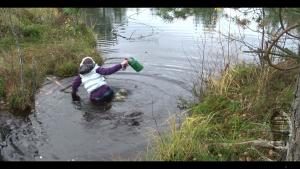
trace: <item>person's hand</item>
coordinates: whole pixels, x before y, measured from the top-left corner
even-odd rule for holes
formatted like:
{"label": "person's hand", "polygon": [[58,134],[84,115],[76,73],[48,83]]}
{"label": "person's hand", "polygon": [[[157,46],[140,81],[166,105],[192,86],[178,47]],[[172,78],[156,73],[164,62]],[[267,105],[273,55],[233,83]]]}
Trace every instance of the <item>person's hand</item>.
{"label": "person's hand", "polygon": [[72,95],[72,100],[75,101],[80,101],[80,97],[75,93],[70,94]]}
{"label": "person's hand", "polygon": [[124,59],[121,63],[123,70],[125,70],[128,65],[128,60],[126,59]]}

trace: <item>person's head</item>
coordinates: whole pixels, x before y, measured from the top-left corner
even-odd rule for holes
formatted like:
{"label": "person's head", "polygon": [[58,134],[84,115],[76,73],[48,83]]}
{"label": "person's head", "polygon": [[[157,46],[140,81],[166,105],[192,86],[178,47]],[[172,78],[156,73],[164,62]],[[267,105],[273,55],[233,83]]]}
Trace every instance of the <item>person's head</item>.
{"label": "person's head", "polygon": [[81,74],[85,74],[90,72],[95,66],[95,61],[90,57],[84,57],[81,62],[80,64],[79,73]]}

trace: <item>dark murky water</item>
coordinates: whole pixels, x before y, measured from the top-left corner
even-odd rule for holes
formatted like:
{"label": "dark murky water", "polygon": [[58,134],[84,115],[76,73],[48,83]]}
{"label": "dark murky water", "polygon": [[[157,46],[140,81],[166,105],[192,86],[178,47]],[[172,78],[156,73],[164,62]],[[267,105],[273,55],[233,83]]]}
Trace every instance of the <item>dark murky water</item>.
{"label": "dark murky water", "polygon": [[[193,101],[191,89],[200,70],[206,73],[220,69],[227,63],[239,60],[242,47],[238,44],[224,40],[215,32],[221,30],[228,34],[229,29],[233,33],[242,31],[250,41],[256,42],[257,35],[248,34],[231,23],[219,13],[214,14],[215,22],[204,24],[205,16],[191,16],[184,19],[175,19],[171,22],[167,21],[156,15],[156,9],[119,9],[88,9],[87,23],[94,24],[97,35],[98,48],[105,60],[105,67],[121,62],[124,57],[134,57],[145,66],[139,74],[130,68],[107,77],[107,81],[116,91],[121,88],[128,90],[128,95],[124,102],[112,102],[111,107],[96,107],[89,102],[87,92],[80,86],[79,94],[82,99],[81,107],[72,103],[70,93],[60,91],[61,87],[54,83],[49,83],[43,86],[36,96],[36,112],[25,118],[17,118],[5,113],[0,113],[1,137],[1,160],[131,160],[136,160],[145,149],[155,131],[165,131],[168,126],[168,118],[177,115],[177,119],[181,120],[180,111],[176,104],[182,99]],[[58,81],[65,86],[71,84],[73,78],[66,78]],[[252,60],[252,56],[246,56],[242,60]],[[232,11],[226,9],[227,13]]]}

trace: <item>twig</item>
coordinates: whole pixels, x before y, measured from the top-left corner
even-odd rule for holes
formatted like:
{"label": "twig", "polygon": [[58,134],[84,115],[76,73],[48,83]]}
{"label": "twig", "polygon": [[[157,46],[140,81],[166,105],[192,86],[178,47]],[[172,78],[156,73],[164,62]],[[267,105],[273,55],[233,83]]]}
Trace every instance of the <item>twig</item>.
{"label": "twig", "polygon": [[[124,25],[123,21],[124,22],[130,20],[128,19],[133,19],[134,21],[134,19],[130,17],[137,14],[138,14],[144,11],[140,11],[140,12],[135,13],[129,16],[125,19],[117,26],[114,28],[112,28],[111,32],[112,34],[123,38],[127,40],[131,40],[131,38],[133,34],[136,31],[133,31],[131,35],[129,36],[131,37],[126,37],[117,33],[116,34],[117,30],[116,29],[122,25]],[[152,29],[156,27],[143,23],[137,22],[130,22],[132,23],[136,23],[144,25],[151,27],[152,31],[152,33],[148,35],[144,36],[140,36],[139,38],[141,39],[142,38],[149,37],[154,35],[154,30]],[[158,29],[157,27],[156,29]]]}
{"label": "twig", "polygon": [[268,161],[275,161],[265,156],[259,151],[255,148],[253,147],[252,147],[249,149],[255,150],[260,156],[261,157],[265,160]]}
{"label": "twig", "polygon": [[271,51],[271,50],[282,36],[289,31],[299,26],[299,24],[295,24],[291,26],[282,31],[277,37],[273,39],[271,44],[265,51],[265,55],[264,53],[263,58],[267,61],[270,66],[276,69],[281,70],[290,70],[294,69],[299,68],[299,65],[296,66],[291,68],[281,68],[273,64],[270,59],[269,55]]}
{"label": "twig", "polygon": [[291,57],[299,60],[300,59],[298,55],[287,49],[279,46],[277,44],[273,45],[282,51],[288,54],[290,58]]}
{"label": "twig", "polygon": [[[265,27],[263,26],[261,43],[261,50],[263,51],[264,50],[264,46],[265,32]],[[265,66],[263,60],[263,53],[260,53],[259,58],[262,66]],[[262,8],[262,12],[263,16],[262,20],[264,21],[265,17],[265,12],[264,8]]]}
{"label": "twig", "polygon": [[130,17],[131,19],[131,16],[138,14],[145,11],[146,10],[138,12],[137,12],[131,15],[126,18],[116,27],[111,30],[111,32],[117,31],[115,30],[122,25],[126,24],[124,22],[128,20]]}
{"label": "twig", "polygon": [[248,43],[244,41],[234,38],[231,36],[226,35],[222,33],[219,31],[218,32],[219,34],[227,38],[231,38],[229,39],[240,42],[246,46],[251,50],[255,50],[255,47]]}
{"label": "twig", "polygon": [[128,40],[129,38],[121,35],[117,33],[113,32],[112,33],[112,34],[123,38]]}
{"label": "twig", "polygon": [[135,29],[130,36],[129,39],[130,40],[132,36],[135,31]]}
{"label": "twig", "polygon": [[[279,10],[279,19],[280,25],[283,30],[285,30],[285,29],[282,19],[282,14],[281,13],[282,9],[280,7]],[[293,35],[288,32],[286,34],[297,39],[300,39],[300,37]]]}
{"label": "twig", "polygon": [[60,92],[71,93],[69,92],[64,91],[68,89],[68,88],[72,87],[72,84],[69,85],[59,91],[62,91]]}
{"label": "twig", "polygon": [[153,95],[152,97],[152,118],[154,119],[156,127],[157,132],[160,138],[163,145],[165,146],[165,144],[162,138],[161,134],[158,129],[158,125],[156,120],[153,114]]}
{"label": "twig", "polygon": [[[278,53],[270,52],[269,54],[283,57],[290,57],[296,59],[300,59],[299,57],[289,55],[289,56]],[[241,52],[250,53],[256,53],[260,54],[265,53],[260,49],[256,49],[258,50],[248,51],[243,51]]]}

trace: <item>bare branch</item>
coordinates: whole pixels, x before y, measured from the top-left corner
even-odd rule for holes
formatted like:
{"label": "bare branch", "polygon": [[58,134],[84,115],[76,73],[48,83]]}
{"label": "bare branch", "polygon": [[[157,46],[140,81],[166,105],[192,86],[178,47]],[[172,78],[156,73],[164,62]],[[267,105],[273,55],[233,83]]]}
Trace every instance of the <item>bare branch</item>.
{"label": "bare branch", "polygon": [[[282,57],[286,57],[293,58],[299,60],[300,58],[298,55],[285,55],[280,53],[270,52],[269,54],[278,56]],[[249,53],[254,53],[261,54],[265,52],[260,49],[256,49],[258,50],[244,51],[242,52]]]}
{"label": "bare branch", "polygon": [[299,24],[295,24],[291,26],[282,31],[277,37],[273,39],[271,44],[265,51],[265,53],[263,57],[268,63],[271,67],[281,70],[290,70],[294,69],[299,68],[299,65],[296,66],[291,68],[281,68],[273,64],[272,61],[271,61],[269,56],[272,49],[278,41],[284,34],[293,29],[299,26]]}
{"label": "bare branch", "polygon": [[[282,29],[285,30],[285,29],[282,19],[282,12],[281,14],[282,10],[283,9],[279,8],[279,21]],[[286,34],[290,36],[295,38],[300,39],[300,37],[293,35],[288,32]]]}

